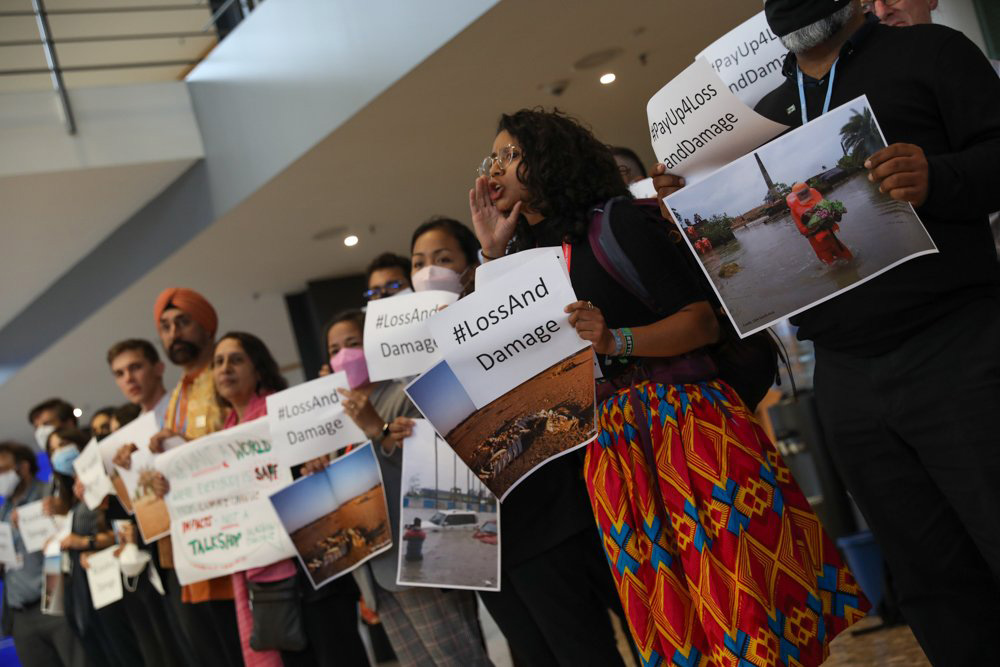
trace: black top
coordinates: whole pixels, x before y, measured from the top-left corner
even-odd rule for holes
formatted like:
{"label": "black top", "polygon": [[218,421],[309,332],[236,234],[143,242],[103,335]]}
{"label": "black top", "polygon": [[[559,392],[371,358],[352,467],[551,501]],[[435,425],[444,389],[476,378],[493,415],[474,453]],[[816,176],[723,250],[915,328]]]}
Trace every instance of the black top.
{"label": "black top", "polygon": [[[575,452],[548,463],[515,488],[503,503],[501,514],[501,542],[503,567],[509,568],[545,552],[581,531],[594,529],[594,520],[582,475],[582,453]],[[611,227],[619,243],[636,267],[659,306],[672,313],[693,302],[706,299],[698,283],[690,273],[675,245],[667,236],[667,223],[661,219],[657,220],[631,203],[617,203],[612,210]],[[588,240],[572,244],[570,274],[578,299],[591,301],[601,309],[610,327],[639,326],[651,323],[661,318],[604,272],[590,248]],[[528,246],[559,246],[562,242],[561,224],[554,220],[545,220],[528,229],[529,238],[521,239]],[[613,371],[602,365],[608,376]]]}
{"label": "black top", "polygon": [[[909,143],[921,146],[928,158],[930,173],[929,198],[917,212],[941,253],[913,259],[848,292],[793,318],[800,339],[812,339],[820,347],[862,356],[873,356],[885,353],[932,322],[981,297],[998,293],[1000,271],[988,223],[988,213],[1000,209],[1000,80],[978,48],[959,32],[942,26],[928,24],[896,29],[870,20],[844,45],[836,70],[831,109],[865,93],[888,143]],[[795,56],[790,53],[784,64],[785,81],[757,104],[757,111],[770,119],[796,127],[801,125]],[[809,119],[820,116],[828,82],[805,77],[805,95]]]}
{"label": "black top", "polygon": [[[595,256],[587,239],[572,244],[570,267],[571,282],[578,299],[592,302],[603,314],[609,328],[644,326],[664,318],[695,302],[710,300],[700,281],[682,255],[682,250],[669,237],[670,223],[643,207],[629,202],[619,202],[612,207],[610,226],[615,238],[634,266],[660,312],[653,312],[640,300],[605,272]],[[559,246],[562,241],[562,226],[556,220],[544,220],[531,228],[534,242],[539,246]],[[606,377],[611,377],[624,367],[616,363],[606,365],[602,357],[600,365]]]}

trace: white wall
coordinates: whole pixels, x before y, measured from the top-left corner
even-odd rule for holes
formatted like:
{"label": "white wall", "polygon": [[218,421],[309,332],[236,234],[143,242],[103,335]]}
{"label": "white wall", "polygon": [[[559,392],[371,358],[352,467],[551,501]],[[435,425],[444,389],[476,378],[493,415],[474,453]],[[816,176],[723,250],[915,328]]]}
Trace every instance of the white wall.
{"label": "white wall", "polygon": [[6,93],[0,94],[0,177],[118,166],[132,164],[199,159],[204,152],[188,89],[183,81],[151,84],[77,89],[68,93],[77,127],[75,136],[67,133],[57,94],[53,91]]}

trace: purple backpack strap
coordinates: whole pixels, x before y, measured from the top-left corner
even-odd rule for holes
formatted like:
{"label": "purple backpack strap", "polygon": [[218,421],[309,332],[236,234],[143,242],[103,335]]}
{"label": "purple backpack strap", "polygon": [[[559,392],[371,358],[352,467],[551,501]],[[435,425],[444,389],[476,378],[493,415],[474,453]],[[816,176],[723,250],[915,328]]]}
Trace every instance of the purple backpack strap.
{"label": "purple backpack strap", "polygon": [[630,293],[636,297],[652,312],[657,313],[661,312],[654,299],[645,287],[635,267],[614,236],[610,223],[612,207],[617,202],[626,198],[618,197],[610,200],[601,208],[595,208],[588,230],[588,238],[590,246],[599,264],[611,277]]}

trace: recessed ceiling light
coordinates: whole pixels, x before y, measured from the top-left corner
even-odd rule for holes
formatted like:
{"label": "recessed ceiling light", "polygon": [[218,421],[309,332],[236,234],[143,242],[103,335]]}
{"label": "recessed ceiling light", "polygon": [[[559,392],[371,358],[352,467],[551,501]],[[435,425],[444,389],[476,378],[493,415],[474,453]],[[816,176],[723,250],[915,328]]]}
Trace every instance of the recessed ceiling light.
{"label": "recessed ceiling light", "polygon": [[359,240],[358,236],[354,235],[350,235],[345,237],[343,242],[345,246],[352,247],[358,244]]}
{"label": "recessed ceiling light", "polygon": [[606,85],[612,83],[616,80],[616,75],[613,73],[607,73],[602,75],[599,80],[601,84],[605,84]]}
{"label": "recessed ceiling light", "polygon": [[74,408],[73,412],[74,416],[78,418],[82,416],[83,412],[82,409],[78,408]]}

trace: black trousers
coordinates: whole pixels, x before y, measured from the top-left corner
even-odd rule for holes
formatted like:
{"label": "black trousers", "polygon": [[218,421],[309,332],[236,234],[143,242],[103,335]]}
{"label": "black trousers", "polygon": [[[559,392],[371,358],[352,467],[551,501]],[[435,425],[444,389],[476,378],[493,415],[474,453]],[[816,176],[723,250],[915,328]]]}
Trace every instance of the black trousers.
{"label": "black trousers", "polygon": [[901,611],[933,665],[985,665],[1000,628],[1000,421],[1000,297],[982,299],[933,324],[889,353],[876,358],[858,358],[818,348],[814,383],[822,423],[833,455],[848,488],[876,536],[892,574]]}
{"label": "black trousers", "polygon": [[484,604],[507,639],[517,666],[537,667],[592,665],[611,667],[625,665],[616,645],[608,609],[621,610],[611,575],[595,530],[584,530],[550,550],[512,568],[501,566],[501,592],[480,594]]}
{"label": "black trousers", "polygon": [[[180,643],[172,630],[167,614],[167,603],[166,596],[161,596],[149,581],[148,573],[144,571],[137,578],[134,591],[125,590],[123,601],[146,667],[183,667],[187,664],[178,648]],[[147,567],[154,567],[151,562]]]}
{"label": "black trousers", "polygon": [[210,601],[192,604],[181,602],[181,586],[173,569],[168,569],[164,582],[171,611],[177,615],[186,637],[194,651],[200,658],[199,663],[204,667],[242,667],[243,660],[239,636],[234,601]]}
{"label": "black trousers", "polygon": [[323,667],[327,665],[336,665],[344,667],[367,667],[369,663],[366,651],[358,631],[358,589],[350,581],[354,595],[335,594],[302,601],[302,618],[308,645],[304,651],[290,652],[282,651],[282,659],[285,667]]}
{"label": "black trousers", "polygon": [[71,629],[62,616],[43,615],[37,602],[19,610],[9,609],[8,613],[12,614],[12,636],[19,661],[23,667],[81,667],[86,663],[83,650]]}

